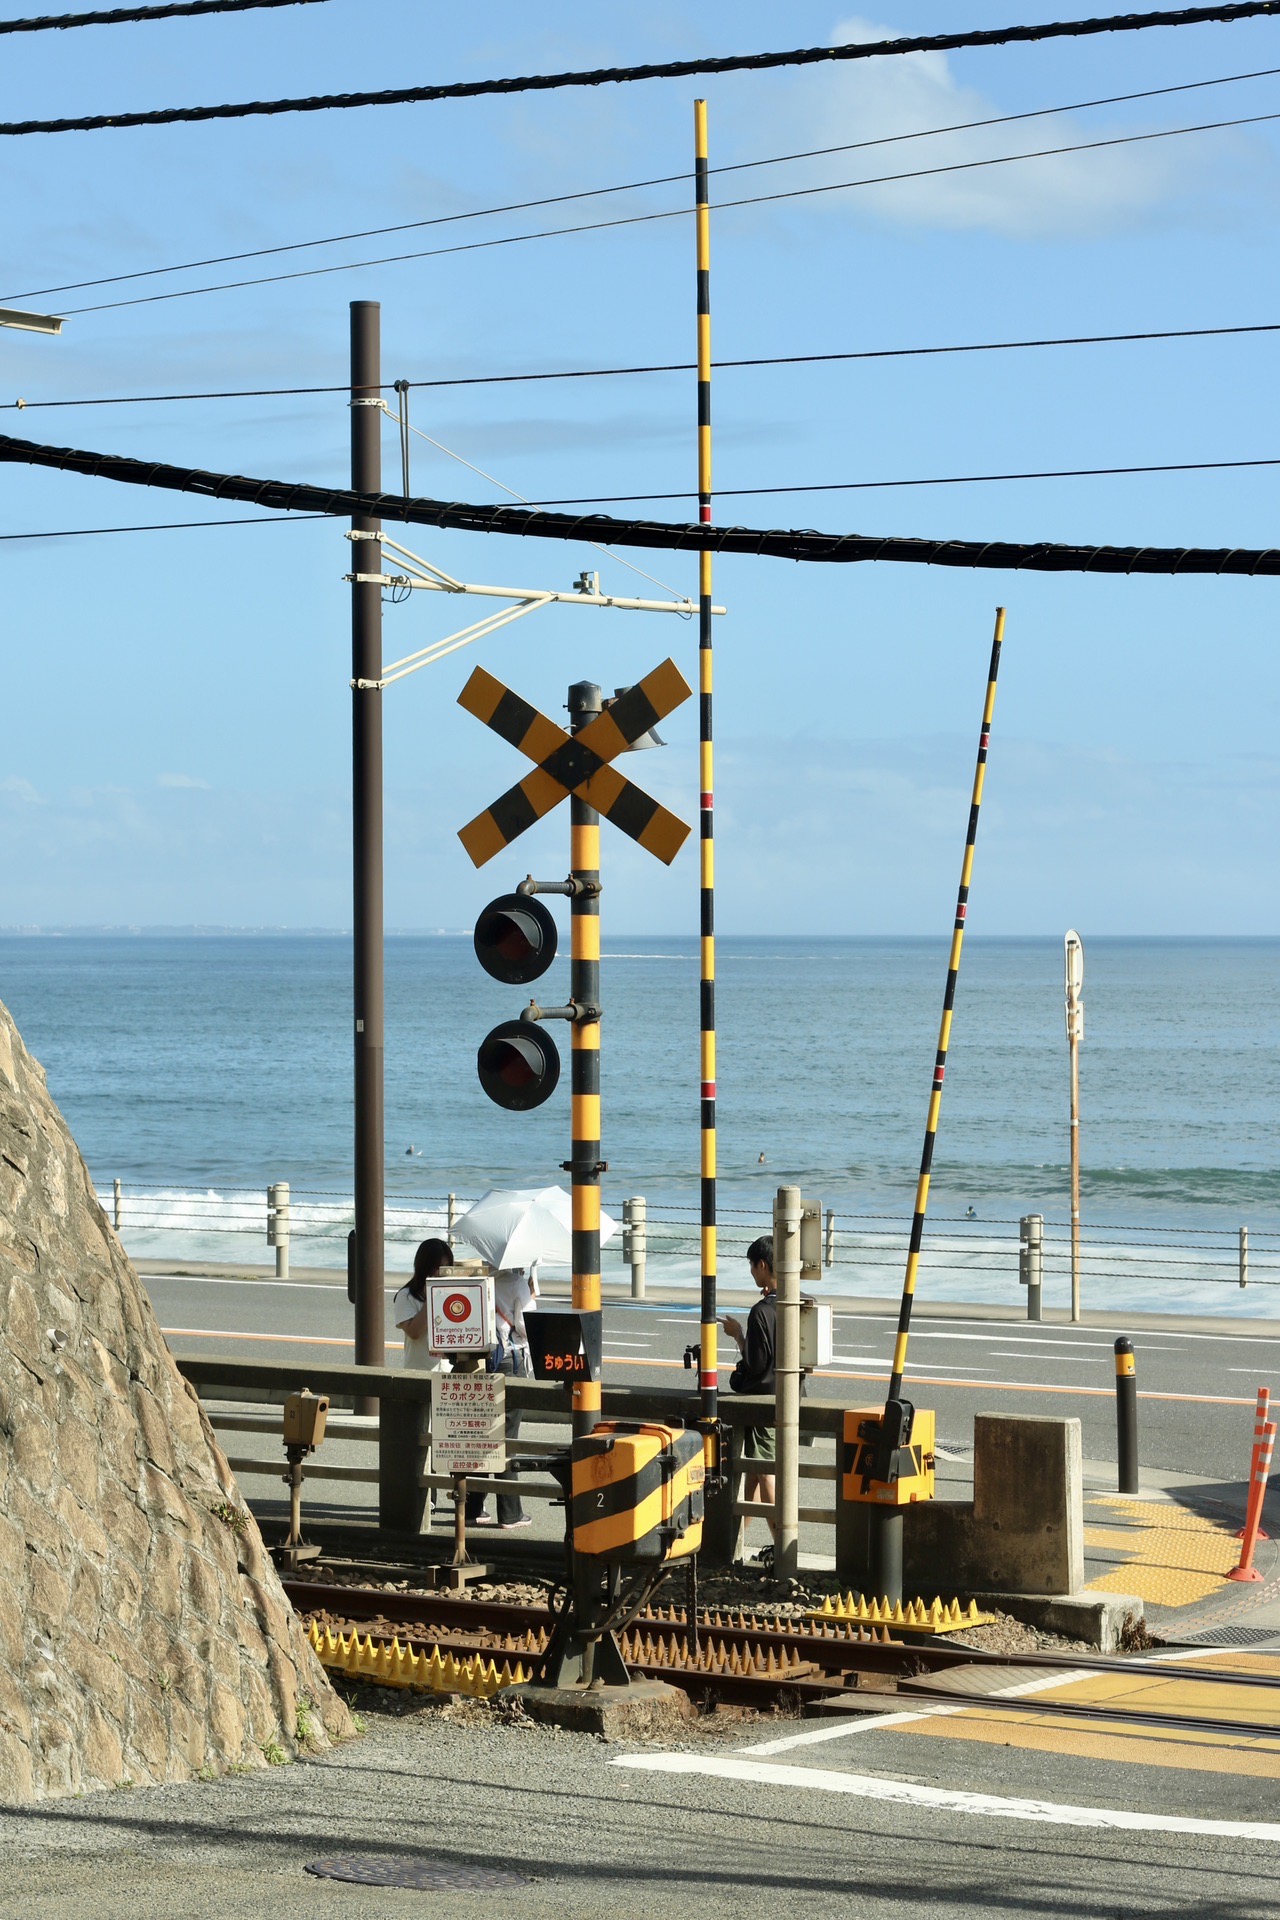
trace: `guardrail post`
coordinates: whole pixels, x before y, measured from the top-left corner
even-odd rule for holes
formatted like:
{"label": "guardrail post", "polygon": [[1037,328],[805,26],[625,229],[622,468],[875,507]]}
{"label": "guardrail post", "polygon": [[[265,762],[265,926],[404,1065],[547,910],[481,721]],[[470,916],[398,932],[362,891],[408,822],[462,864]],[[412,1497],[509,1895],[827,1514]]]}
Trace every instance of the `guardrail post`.
{"label": "guardrail post", "polygon": [[289,1278],[290,1183],[280,1182],[267,1186],[267,1244],[275,1248],[276,1277],[283,1280]]}
{"label": "guardrail post", "polygon": [[457,1218],[457,1195],[451,1191],[447,1196],[446,1239],[452,1242],[456,1228]]}
{"label": "guardrail post", "polygon": [[835,1217],[834,1210],[828,1208],[825,1219],[824,1258],[824,1266],[828,1268],[832,1267],[834,1263],[835,1241]]}
{"label": "guardrail post", "polygon": [[1040,1321],[1042,1317],[1043,1243],[1044,1219],[1038,1214],[1031,1214],[1020,1218],[1019,1278],[1021,1284],[1027,1287],[1027,1320]]}
{"label": "guardrail post", "polygon": [[647,1200],[642,1196],[634,1196],[623,1201],[623,1256],[630,1269],[631,1297],[637,1299],[646,1298],[647,1232]]}
{"label": "guardrail post", "polygon": [[113,1224],[115,1231],[119,1233],[122,1222],[122,1183],[117,1177],[113,1182]]}
{"label": "guardrail post", "polygon": [[[379,1527],[395,1533],[420,1534],[430,1525],[431,1491],[419,1485],[420,1476],[429,1466],[430,1399],[401,1400],[384,1397],[379,1401],[378,1448],[379,1474],[378,1505]],[[421,1375],[425,1386],[436,1376]]]}
{"label": "guardrail post", "polygon": [[1245,1288],[1248,1283],[1249,1249],[1248,1228],[1242,1225],[1239,1229],[1238,1275],[1240,1288]]}
{"label": "guardrail post", "polygon": [[775,1376],[777,1474],[775,1485],[775,1578],[781,1581],[796,1579],[798,1572],[800,1337],[799,1326],[801,1258],[800,1233],[803,1197],[797,1186],[778,1188],[774,1208],[774,1254],[777,1289],[777,1340]]}

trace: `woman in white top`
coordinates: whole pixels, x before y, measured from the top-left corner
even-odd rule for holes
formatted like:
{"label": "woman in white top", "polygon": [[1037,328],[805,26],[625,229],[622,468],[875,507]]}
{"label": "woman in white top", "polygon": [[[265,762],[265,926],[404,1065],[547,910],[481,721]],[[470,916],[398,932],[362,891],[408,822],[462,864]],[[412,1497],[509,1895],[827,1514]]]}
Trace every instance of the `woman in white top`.
{"label": "woman in white top", "polygon": [[[524,1321],[525,1309],[537,1300],[539,1292],[535,1262],[528,1268],[501,1269],[494,1278],[496,1343],[486,1362],[488,1372],[500,1372],[512,1378],[526,1377],[530,1372],[528,1337]],[[531,1525],[523,1510],[519,1493],[497,1493],[497,1526],[506,1531]],[[486,1526],[495,1524],[484,1511],[486,1496],[481,1490],[467,1496],[467,1523]],[[518,1409],[508,1407],[505,1425],[506,1439],[511,1442],[519,1436],[520,1416]]]}
{"label": "woman in white top", "polygon": [[416,1252],[411,1280],[394,1295],[392,1316],[404,1339],[404,1366],[420,1370],[442,1371],[440,1358],[430,1351],[428,1344],[429,1313],[425,1298],[426,1286],[442,1269],[453,1264],[453,1251],[446,1241],[433,1238],[420,1244]]}

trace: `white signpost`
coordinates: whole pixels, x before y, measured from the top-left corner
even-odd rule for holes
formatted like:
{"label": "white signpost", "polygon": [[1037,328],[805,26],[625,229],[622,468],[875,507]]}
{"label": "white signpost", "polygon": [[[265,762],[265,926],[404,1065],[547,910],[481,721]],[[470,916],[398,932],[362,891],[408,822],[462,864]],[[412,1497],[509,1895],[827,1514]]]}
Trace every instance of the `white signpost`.
{"label": "white signpost", "polygon": [[494,1344],[494,1293],[492,1277],[472,1275],[451,1277],[446,1275],[428,1284],[426,1292],[429,1310],[428,1343],[431,1352],[443,1355],[490,1352]]}
{"label": "white signpost", "polygon": [[472,1373],[444,1375],[432,1381],[432,1455],[437,1472],[461,1477],[504,1473],[506,1465],[505,1430],[505,1378],[500,1374]]}

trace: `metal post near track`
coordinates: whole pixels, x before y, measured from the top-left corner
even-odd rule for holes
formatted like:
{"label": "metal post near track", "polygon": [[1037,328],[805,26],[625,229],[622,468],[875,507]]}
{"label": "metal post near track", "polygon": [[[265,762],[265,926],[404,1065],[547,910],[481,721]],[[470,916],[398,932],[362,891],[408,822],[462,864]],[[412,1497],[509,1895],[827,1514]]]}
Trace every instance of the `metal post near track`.
{"label": "metal post near track", "polygon": [[[1005,609],[997,608],[975,772],[940,1025],[891,1374],[880,1431],[874,1479],[890,1483],[896,1468],[895,1454],[909,1433],[910,1409],[901,1399],[910,1321],[918,1271],[930,1181],[930,1173],[939,1116],[968,903],[973,862],[1005,625]],[[872,1596],[897,1601],[902,1598],[903,1510],[887,1503],[870,1506],[870,1575]]]}
{"label": "metal post near track", "polygon": [[[575,888],[571,901],[571,1001],[577,1010],[572,1026],[571,1105],[571,1157],[564,1167],[571,1175],[572,1209],[572,1304],[575,1310],[597,1314],[601,1309],[600,1232],[601,1119],[600,1114],[600,832],[598,811],[575,792],[570,797],[571,852],[570,879]],[[576,1380],[572,1387],[572,1430],[575,1438],[589,1434],[598,1423],[601,1403],[601,1382]],[[569,687],[570,733],[578,733],[603,710],[602,688],[587,681]]]}
{"label": "metal post near track", "polygon": [[[714,892],[714,820],[712,554],[704,549],[699,558],[700,917],[700,1100],[701,1176],[700,1417],[706,1470],[713,1483],[719,1471],[717,1277],[717,1133]],[[697,446],[699,522],[710,524],[712,475],[710,288],[710,238],[706,101],[695,100],[695,172],[697,407]]]}
{"label": "metal post near track", "polygon": [[623,1202],[624,1232],[624,1254],[629,1267],[631,1297],[636,1300],[646,1298],[647,1240],[647,1199],[643,1196],[632,1196]]}
{"label": "metal post near track", "polygon": [[1071,1322],[1080,1321],[1081,1291],[1080,1155],[1079,1142],[1079,1048],[1084,1034],[1084,1003],[1082,998],[1084,975],[1084,952],[1082,940],[1076,931],[1068,930],[1064,940],[1065,1011],[1070,1063],[1070,1186],[1071,1250]]}
{"label": "metal post near track", "polygon": [[795,1580],[798,1575],[799,1484],[800,1336],[801,1232],[802,1198],[799,1187],[788,1186],[777,1189],[773,1218],[777,1329],[775,1365],[776,1461],[774,1532],[774,1575],[778,1581]]}
{"label": "metal post near track", "polygon": [[[361,573],[368,577],[352,582],[353,753],[352,758],[354,1048],[354,1331],[356,1364],[383,1365],[385,1358],[384,1313],[384,1052],[382,624],[380,522],[362,515],[352,519],[352,531],[367,537],[357,548]],[[357,492],[376,493],[381,491],[380,306],[373,301],[351,303],[351,486]],[[376,1411],[376,1402],[363,1397],[357,1412]]]}

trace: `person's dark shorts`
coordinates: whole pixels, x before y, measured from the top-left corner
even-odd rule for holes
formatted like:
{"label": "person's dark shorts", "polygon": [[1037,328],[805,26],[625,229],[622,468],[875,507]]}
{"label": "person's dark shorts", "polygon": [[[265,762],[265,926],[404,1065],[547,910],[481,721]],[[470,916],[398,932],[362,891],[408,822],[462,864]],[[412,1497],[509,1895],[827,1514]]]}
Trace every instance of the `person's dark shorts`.
{"label": "person's dark shorts", "polygon": [[766,1426],[745,1426],[743,1432],[742,1460],[774,1463],[776,1458],[775,1428]]}

